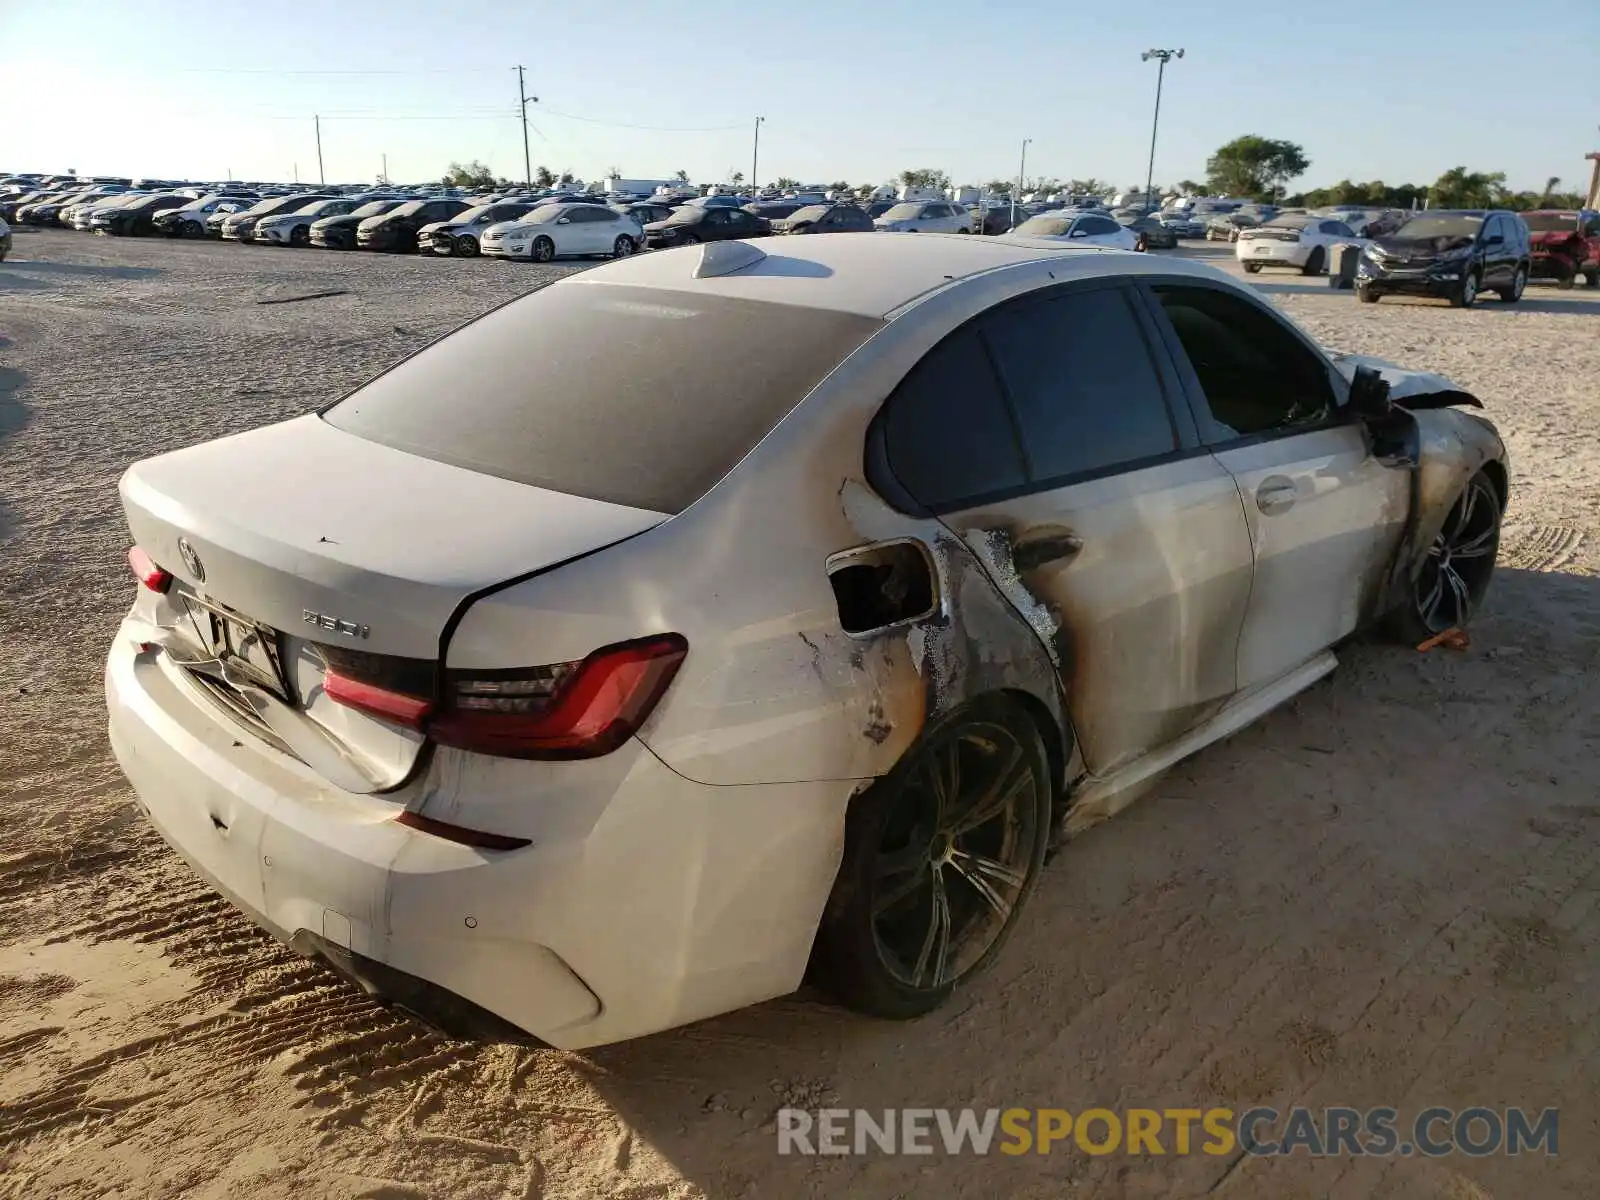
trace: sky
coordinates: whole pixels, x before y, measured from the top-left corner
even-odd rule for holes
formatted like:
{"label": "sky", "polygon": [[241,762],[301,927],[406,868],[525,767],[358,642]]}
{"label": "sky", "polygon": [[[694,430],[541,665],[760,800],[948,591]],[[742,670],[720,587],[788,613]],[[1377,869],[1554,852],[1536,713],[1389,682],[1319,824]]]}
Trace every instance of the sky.
{"label": "sky", "polygon": [[1139,55],[1152,46],[1186,50],[1166,69],[1154,171],[1158,184],[1203,178],[1206,158],[1231,137],[1253,133],[1300,143],[1312,164],[1291,191],[1348,179],[1428,183],[1450,167],[1506,172],[1511,187],[1540,189],[1551,174],[1573,189],[1588,181],[1584,154],[1600,147],[1600,0],[1390,0],[1382,4],[1012,6],[963,0],[809,0],[793,3],[710,0],[563,0],[559,3],[270,0],[0,0],[0,169],[196,179],[319,180],[314,114],[321,116],[322,169],[328,182],[373,181],[386,163],[394,182],[436,180],[452,161],[482,160],[503,177],[523,176],[515,64],[526,66],[532,163],[592,180],[618,166],[628,178],[667,178],[681,168],[703,183],[751,173],[755,118],[761,115],[759,178],[883,183],[905,168],[941,168],[958,184],[1016,176],[1025,137],[1028,175],[1103,179],[1122,190],[1144,181],[1158,68]]}

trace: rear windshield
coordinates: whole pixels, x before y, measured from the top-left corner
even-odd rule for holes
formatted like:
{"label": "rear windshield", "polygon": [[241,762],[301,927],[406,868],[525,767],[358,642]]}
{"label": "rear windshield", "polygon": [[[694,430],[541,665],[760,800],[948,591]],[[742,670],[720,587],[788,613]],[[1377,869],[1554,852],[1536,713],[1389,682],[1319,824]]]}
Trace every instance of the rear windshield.
{"label": "rear windshield", "polygon": [[702,294],[575,281],[550,285],[471,322],[326,410],[324,419],[347,432],[417,455],[560,492],[668,514],[687,508],[739,462],[809,391],[882,324],[861,315]]}

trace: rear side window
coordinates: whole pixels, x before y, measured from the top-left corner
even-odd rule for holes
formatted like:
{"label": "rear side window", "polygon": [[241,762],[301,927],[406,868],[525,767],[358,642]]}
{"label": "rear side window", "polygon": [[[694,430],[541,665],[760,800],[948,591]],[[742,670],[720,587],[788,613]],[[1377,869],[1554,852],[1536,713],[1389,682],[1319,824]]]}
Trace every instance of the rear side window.
{"label": "rear side window", "polygon": [[1220,442],[1273,433],[1288,433],[1322,424],[1332,415],[1335,403],[1325,363],[1275,318],[1244,299],[1210,288],[1162,286],[1153,289],[1202,388],[1211,420],[1206,440]]}
{"label": "rear side window", "polygon": [[1088,292],[1071,292],[1002,309],[984,321],[983,330],[1014,406],[1034,481],[1047,483],[1121,467],[1169,454],[1179,445],[1147,339],[1122,289],[1101,289]]}
{"label": "rear side window", "polygon": [[433,344],[324,411],[324,419],[337,428],[409,453],[560,492],[668,514],[687,508],[739,462],[809,391],[881,326],[880,320],[855,314],[695,293],[571,280],[550,285],[501,307]]}
{"label": "rear side window", "polygon": [[981,498],[1023,487],[1026,477],[1017,435],[987,352],[974,326],[969,326],[951,335],[926,355],[899,385],[882,410],[881,429],[884,449],[890,471],[905,490],[920,503],[934,510],[956,509]]}

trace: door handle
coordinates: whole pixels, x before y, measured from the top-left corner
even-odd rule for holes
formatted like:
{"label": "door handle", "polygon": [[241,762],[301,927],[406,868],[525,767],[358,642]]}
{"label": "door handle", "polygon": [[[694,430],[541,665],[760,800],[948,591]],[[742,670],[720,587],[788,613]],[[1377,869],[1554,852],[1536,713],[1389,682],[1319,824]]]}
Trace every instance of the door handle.
{"label": "door handle", "polygon": [[1272,514],[1285,511],[1292,507],[1296,498],[1296,488],[1292,482],[1281,477],[1265,480],[1256,492],[1256,500],[1258,508],[1263,514]]}
{"label": "door handle", "polygon": [[1083,541],[1073,533],[1045,536],[1021,542],[1014,546],[1012,557],[1017,570],[1025,572],[1037,569],[1053,562],[1068,560],[1076,556],[1083,548]]}

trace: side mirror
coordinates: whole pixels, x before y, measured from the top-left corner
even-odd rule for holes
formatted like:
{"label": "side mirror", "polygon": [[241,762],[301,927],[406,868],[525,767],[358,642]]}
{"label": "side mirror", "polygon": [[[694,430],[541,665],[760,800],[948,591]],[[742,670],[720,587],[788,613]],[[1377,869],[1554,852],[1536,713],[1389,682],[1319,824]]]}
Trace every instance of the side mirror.
{"label": "side mirror", "polygon": [[1079,238],[1087,236],[1086,230],[1073,230],[1068,236],[1072,238]]}
{"label": "side mirror", "polygon": [[1356,369],[1349,391],[1348,400],[1349,411],[1359,420],[1365,422],[1380,423],[1390,418],[1394,412],[1394,407],[1390,394],[1390,385],[1375,369],[1363,366]]}
{"label": "side mirror", "polygon": [[571,219],[564,216],[559,218],[555,224],[562,225],[571,224]]}

